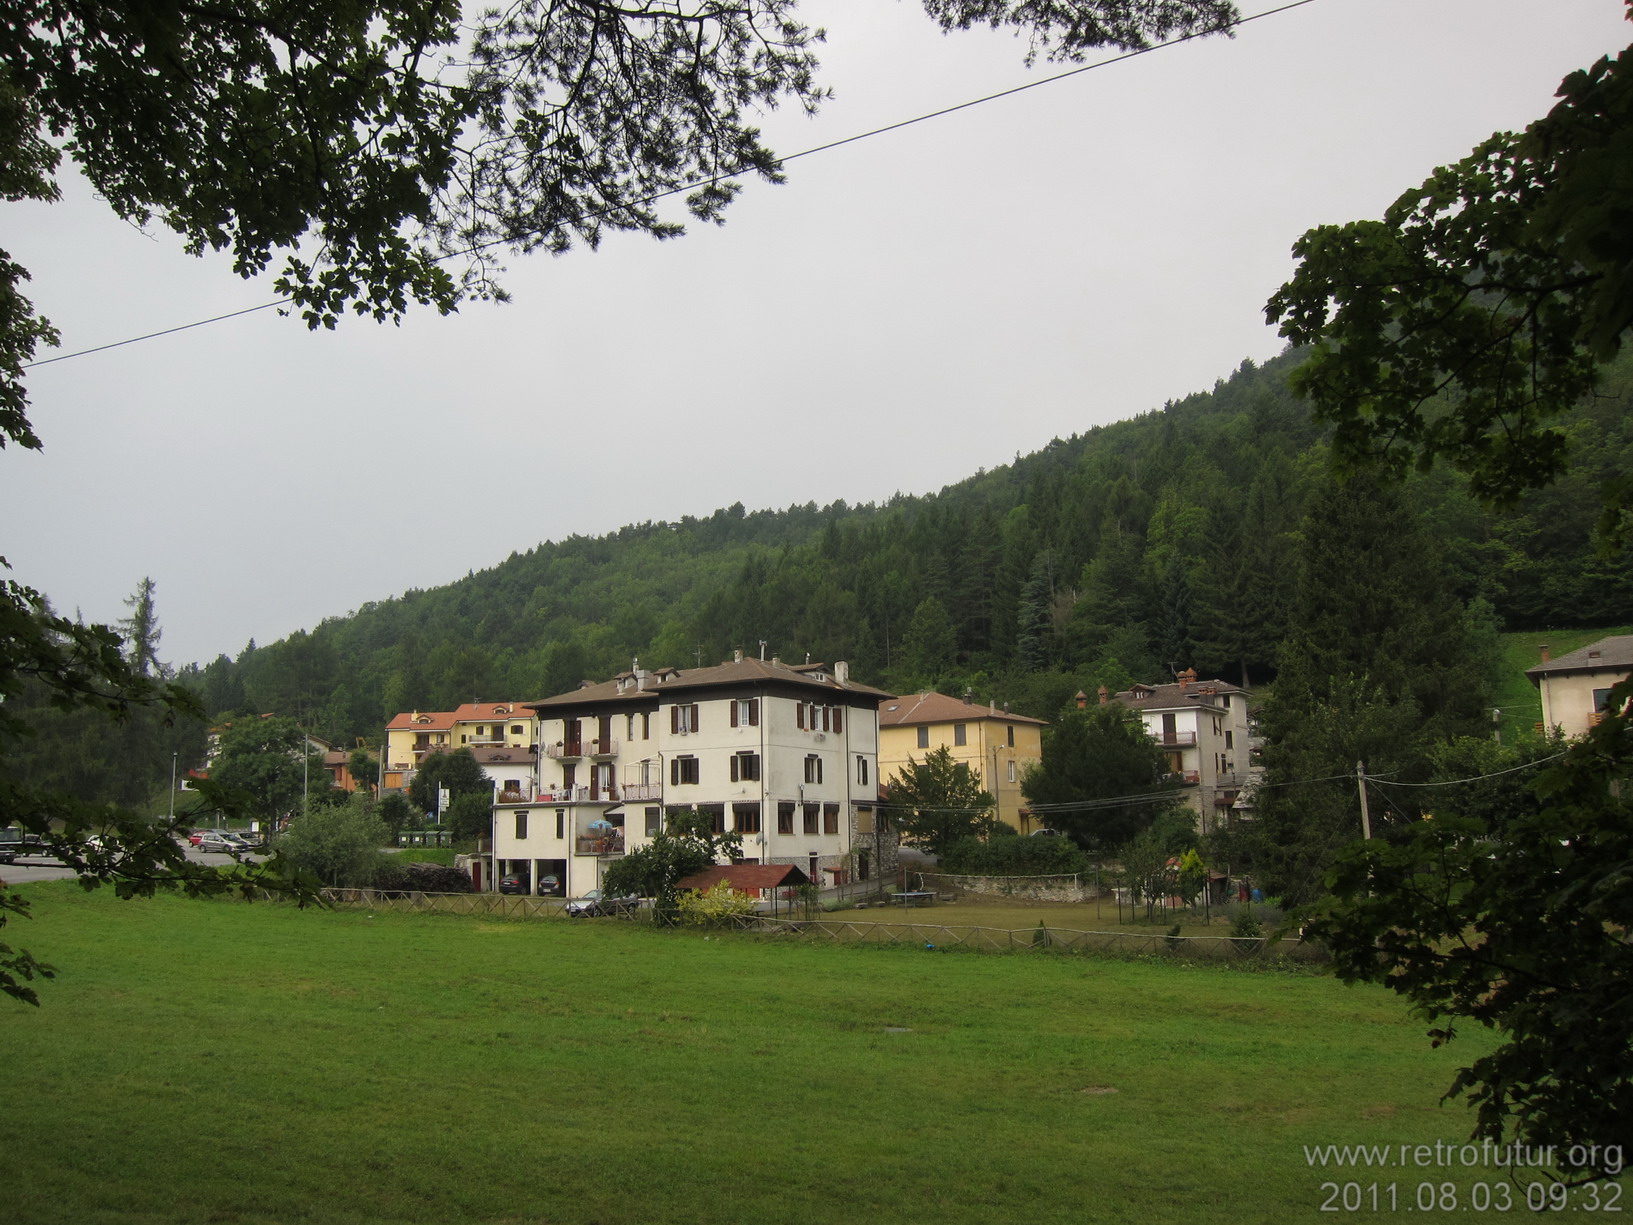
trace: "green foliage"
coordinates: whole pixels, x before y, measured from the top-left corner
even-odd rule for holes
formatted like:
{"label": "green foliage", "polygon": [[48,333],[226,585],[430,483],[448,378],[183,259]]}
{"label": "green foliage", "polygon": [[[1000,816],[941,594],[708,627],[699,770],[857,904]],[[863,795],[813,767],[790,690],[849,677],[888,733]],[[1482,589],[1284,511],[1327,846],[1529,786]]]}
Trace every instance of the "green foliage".
{"label": "green foliage", "polygon": [[435,893],[470,893],[475,891],[474,883],[469,873],[450,864],[420,861],[405,862],[401,855],[382,856],[372,886],[378,890]]}
{"label": "green foliage", "polygon": [[1137,714],[1118,704],[1090,705],[1086,710],[1068,709],[1043,733],[1043,762],[1028,771],[1022,781],[1022,791],[1037,816],[1090,851],[1108,851],[1126,841],[1169,801],[1168,758],[1147,733]]}
{"label": "green foliage", "polygon": [[754,899],[750,894],[735,890],[724,880],[706,890],[688,890],[678,896],[677,911],[680,922],[685,925],[712,927],[730,926],[739,918],[753,914],[755,907]]}
{"label": "green foliage", "polygon": [[444,818],[444,824],[449,826],[456,841],[468,841],[487,836],[491,832],[493,810],[491,792],[468,792],[453,800]]}
{"label": "green foliage", "polygon": [[[1364,761],[1367,774],[1421,782],[1428,774],[1432,744],[1487,728],[1495,639],[1474,635],[1468,613],[1455,597],[1434,541],[1415,521],[1397,490],[1360,477],[1318,496],[1307,517],[1290,635],[1282,648],[1280,674],[1260,713],[1266,780],[1253,826],[1241,832],[1237,843],[1269,890],[1298,905],[1316,896],[1333,853],[1361,834],[1355,766]],[[1381,830],[1397,817],[1413,816],[1413,800],[1404,797],[1372,818]],[[1476,653],[1481,641],[1493,654]]]}
{"label": "green foliage", "polygon": [[1088,871],[1091,866],[1087,858],[1071,839],[1062,837],[1029,837],[996,835],[988,837],[963,837],[950,842],[939,855],[940,870],[959,875],[1022,876],[1074,874]]}
{"label": "green foliage", "polygon": [[608,865],[602,879],[602,891],[609,896],[634,896],[654,898],[654,915],[661,921],[673,921],[677,913],[676,882],[713,865],[721,858],[732,860],[741,856],[741,835],[734,831],[715,835],[710,814],[693,808],[669,810],[664,827],[651,840]]}
{"label": "green foliage", "polygon": [[[1511,1138],[1533,1146],[1633,1146],[1633,1022],[1624,1003],[1633,969],[1633,897],[1628,868],[1633,862],[1633,721],[1623,704],[1633,697],[1633,682],[1613,690],[1610,715],[1553,763],[1529,774],[1512,772],[1538,759],[1540,748],[1491,748],[1475,757],[1468,746],[1446,758],[1446,766],[1510,772],[1436,790],[1435,813],[1393,836],[1353,847],[1337,858],[1329,880],[1331,894],[1309,910],[1307,934],[1330,946],[1341,978],[1385,984],[1435,1024],[1428,1033],[1436,1045],[1452,1040],[1464,1020],[1495,1030],[1502,1041],[1457,1073],[1446,1096],[1464,1096],[1478,1108],[1474,1136],[1498,1142]],[[1597,1165],[1576,1175],[1609,1172]]]}
{"label": "green foliage", "polygon": [[273,826],[302,809],[304,803],[321,804],[323,795],[333,787],[330,777],[298,722],[288,717],[242,718],[220,728],[216,754],[210,766],[210,778],[219,785],[245,794],[256,817]]}
{"label": "green foliage", "polygon": [[447,752],[427,754],[411,780],[408,789],[409,800],[419,812],[433,813],[438,810],[439,789],[449,790],[450,808],[443,814],[446,822],[451,812],[453,803],[463,796],[481,796],[491,807],[494,786],[468,749],[461,748]]}
{"label": "green foliage", "polygon": [[410,828],[414,825],[415,815],[407,798],[400,793],[394,793],[381,798],[376,805],[376,815],[387,828],[389,839],[394,842],[398,832],[405,828]]}
{"label": "green foliage", "polygon": [[955,761],[946,746],[929,751],[921,763],[909,756],[905,765],[888,783],[890,817],[904,836],[935,855],[959,839],[983,836],[997,826],[992,795],[981,787],[980,775],[965,762]]}
{"label": "green foliage", "polygon": [[[1616,355],[1633,317],[1633,60],[1625,51],[1566,77],[1554,110],[1519,135],[1500,133],[1398,199],[1380,220],[1316,228],[1294,245],[1299,271],[1268,303],[1267,314],[1294,343],[1316,346],[1293,380],[1321,416],[1334,424],[1334,452],[1346,465],[1378,465],[1395,474],[1442,459],[1467,473],[1475,496],[1503,502],[1556,479],[1565,469],[1569,446],[1557,420],[1596,387],[1599,366]],[[1624,476],[1606,485],[1603,526],[1611,537],[1625,540],[1632,521],[1633,479]]]}
{"label": "green foliage", "polygon": [[374,884],[381,870],[384,857],[381,850],[389,836],[386,827],[375,814],[372,802],[355,793],[348,803],[317,809],[295,818],[275,840],[274,847],[290,866],[313,875],[329,886],[366,887]]}

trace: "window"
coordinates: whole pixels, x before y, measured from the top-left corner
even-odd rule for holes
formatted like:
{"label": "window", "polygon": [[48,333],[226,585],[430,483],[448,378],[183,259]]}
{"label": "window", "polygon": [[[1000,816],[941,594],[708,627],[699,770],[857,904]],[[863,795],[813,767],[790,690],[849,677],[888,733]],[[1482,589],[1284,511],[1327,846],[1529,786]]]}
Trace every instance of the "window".
{"label": "window", "polygon": [[839,831],[839,805],[831,803],[824,805],[823,813],[823,829],[825,834],[836,835]]}
{"label": "window", "polygon": [[814,753],[806,756],[804,763],[804,781],[809,784],[822,784],[822,758]]}
{"label": "window", "polygon": [[513,735],[520,736],[524,734],[524,729],[522,725],[512,725],[509,732]]}
{"label": "window", "polygon": [[642,732],[642,739],[650,739],[650,712],[644,712],[641,714]]}
{"label": "window", "polygon": [[524,841],[527,837],[528,811],[518,811],[515,815],[515,839]]}
{"label": "window", "polygon": [[777,834],[782,835],[792,835],[793,831],[795,805],[791,802],[779,802],[777,810]]}
{"label": "window", "polygon": [[924,749],[929,747],[929,730],[928,726],[919,726],[916,730],[917,748]]}
{"label": "window", "polygon": [[631,713],[626,716],[626,740],[633,740],[635,737],[635,714]]}
{"label": "window", "polygon": [[698,715],[698,707],[697,703],[671,705],[671,733],[688,733],[697,731],[699,726]]}
{"label": "window", "polygon": [[565,835],[565,809],[557,809],[555,812],[556,823],[555,828],[555,838],[562,839]]}
{"label": "window", "polygon": [[733,755],[730,760],[730,781],[754,781],[761,778],[759,754],[748,752],[740,752]]}
{"label": "window", "polygon": [[673,785],[698,785],[700,775],[698,758],[688,755],[671,758],[670,783]]}
{"label": "window", "polygon": [[738,699],[731,702],[730,715],[730,726],[759,726],[759,704],[758,699]]}
{"label": "window", "polygon": [[864,756],[859,755],[856,757],[857,773],[857,784],[866,786],[869,781],[869,770],[868,759]]}
{"label": "window", "polygon": [[1230,730],[1225,730],[1224,735],[1225,748],[1229,749],[1233,748],[1233,732]]}
{"label": "window", "polygon": [[744,834],[758,834],[761,829],[760,805],[756,803],[733,804],[734,825],[737,832]]}
{"label": "window", "polygon": [[954,744],[957,746],[963,746],[967,745],[967,725],[960,723],[954,725]]}
{"label": "window", "polygon": [[1015,728],[1011,725],[1006,727],[1007,746],[1011,748],[1015,746]]}
{"label": "window", "polygon": [[1007,776],[1007,782],[1014,784],[1017,780],[1017,763],[1011,759],[1008,763]]}
{"label": "window", "polygon": [[815,803],[808,803],[803,806],[803,832],[807,835],[816,835],[818,831],[818,826],[820,810],[820,805]]}
{"label": "window", "polygon": [[710,821],[710,827],[713,834],[718,836],[727,832],[724,805],[699,805],[699,812],[707,816]]}
{"label": "window", "polygon": [[662,826],[660,809],[656,807],[648,807],[644,810],[645,824],[645,832],[647,837],[655,837],[660,831]]}

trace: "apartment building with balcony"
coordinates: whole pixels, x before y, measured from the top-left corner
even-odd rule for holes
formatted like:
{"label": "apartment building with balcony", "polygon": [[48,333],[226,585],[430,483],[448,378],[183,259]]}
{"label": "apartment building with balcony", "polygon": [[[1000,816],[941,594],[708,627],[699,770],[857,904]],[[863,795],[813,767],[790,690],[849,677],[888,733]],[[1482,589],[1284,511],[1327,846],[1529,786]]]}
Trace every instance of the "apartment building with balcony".
{"label": "apartment building with balcony", "polygon": [[638,664],[613,679],[527,704],[537,717],[540,777],[531,797],[496,802],[494,821],[495,876],[525,874],[534,892],[553,877],[559,893],[580,894],[598,886],[606,863],[646,843],[661,828],[666,811],[693,807],[711,816],[716,830],[741,835],[743,862],[793,865],[823,885],[895,870],[895,838],[878,811],[878,703],[888,694],[850,680],[848,666],[745,659],[739,652],[731,662],[697,669],[642,669]]}
{"label": "apartment building with balcony", "polygon": [[[536,735],[533,712],[519,702],[471,702],[445,712],[406,712],[397,714],[386,726],[385,762],[382,772],[384,793],[405,789],[428,754],[464,748],[471,750],[500,789],[513,780],[520,784],[519,791],[533,788],[535,781],[531,758]],[[525,772],[519,768],[524,758],[528,762]]]}
{"label": "apartment building with balcony", "polygon": [[1137,684],[1112,696],[1103,687],[1099,692],[1100,702],[1113,701],[1134,710],[1168,757],[1171,774],[1183,783],[1183,798],[1195,813],[1200,831],[1206,833],[1231,819],[1251,794],[1249,691],[1219,680],[1198,680],[1193,669],[1185,669],[1172,684],[1153,685]]}

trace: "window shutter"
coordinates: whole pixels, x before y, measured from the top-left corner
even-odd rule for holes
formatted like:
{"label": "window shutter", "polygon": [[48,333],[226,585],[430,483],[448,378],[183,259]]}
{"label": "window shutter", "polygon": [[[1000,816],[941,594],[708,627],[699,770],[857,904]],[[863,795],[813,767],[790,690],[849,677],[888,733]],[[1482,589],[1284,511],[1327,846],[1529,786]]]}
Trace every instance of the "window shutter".
{"label": "window shutter", "polygon": [[756,697],[755,699],[750,699],[748,709],[750,726],[759,726],[759,702]]}
{"label": "window shutter", "polygon": [[730,726],[735,728],[739,726],[739,703],[734,699],[730,704]]}
{"label": "window shutter", "polygon": [[679,730],[679,706],[671,706],[671,732],[676,734]]}
{"label": "window shutter", "polygon": [[843,707],[835,707],[833,717],[833,730],[837,733],[843,732]]}
{"label": "window shutter", "polygon": [[740,759],[737,755],[733,755],[730,761],[730,781],[735,782],[740,781]]}
{"label": "window shutter", "polygon": [[680,781],[680,762],[679,758],[672,758],[670,763],[671,767],[671,785],[678,785]]}
{"label": "window shutter", "polygon": [[806,704],[803,702],[799,702],[796,707],[797,715],[797,726],[800,730],[804,730],[806,726],[805,715]]}

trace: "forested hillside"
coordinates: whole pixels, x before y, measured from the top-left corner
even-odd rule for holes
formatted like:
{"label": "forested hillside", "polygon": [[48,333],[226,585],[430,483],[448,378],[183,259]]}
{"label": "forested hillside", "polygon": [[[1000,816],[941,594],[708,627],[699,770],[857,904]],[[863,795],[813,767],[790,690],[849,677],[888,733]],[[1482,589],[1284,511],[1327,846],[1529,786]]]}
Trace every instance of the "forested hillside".
{"label": "forested hillside", "polygon": [[[1248,362],[1214,389],[1018,457],[931,496],[748,512],[738,504],[705,518],[628,526],[607,536],[549,542],[447,586],[386,599],[282,640],[181,670],[214,718],[232,712],[283,713],[334,742],[377,741],[388,717],[404,709],[448,709],[466,700],[541,698],[630,665],[715,663],[736,648],[789,658],[850,659],[858,676],[888,689],[939,688],[1049,719],[1076,690],[1161,680],[1185,666],[1258,687],[1274,678],[1277,650],[1322,582],[1299,594],[1300,575],[1325,546],[1311,537],[1307,511],[1333,485],[1324,438],[1284,383],[1292,356],[1258,366]],[[1633,570],[1627,557],[1599,557],[1592,540],[1602,480],[1633,467],[1633,361],[1623,358],[1569,424],[1576,461],[1566,479],[1505,511],[1486,511],[1465,497],[1461,478],[1440,469],[1414,478],[1400,494],[1400,515],[1361,516],[1324,564],[1356,587],[1342,607],[1409,606],[1418,593],[1450,596],[1465,611],[1467,634],[1624,622],[1633,601]],[[45,709],[42,694],[26,775],[98,799],[144,794],[199,737],[167,733],[163,753],[132,746],[116,797],[108,794],[106,755],[121,739]],[[1367,568],[1356,532],[1394,533],[1381,544],[1398,548],[1401,521],[1420,528],[1412,567]]]}
{"label": "forested hillside", "polygon": [[[629,526],[607,536],[550,542],[442,588],[406,593],[196,670],[196,681],[212,715],[238,709],[292,714],[331,739],[372,738],[397,710],[449,708],[465,700],[542,697],[626,668],[635,655],[648,665],[714,663],[735,647],[790,658],[848,659],[872,684],[964,690],[1046,718],[1078,687],[1162,679],[1183,666],[1257,685],[1270,679],[1291,611],[1301,524],[1312,495],[1331,484],[1323,438],[1284,384],[1291,357],[1256,366],[1249,362],[1213,388],[1132,419],[1059,441],[934,494],[860,506],[812,504],[748,513],[738,504],[705,518]],[[1570,424],[1576,464],[1567,479],[1507,512],[1487,512],[1468,500],[1456,475],[1438,470],[1411,482],[1405,504],[1442,550],[1443,583],[1497,630],[1602,624],[1624,619],[1633,597],[1628,559],[1598,557],[1592,538],[1601,480],[1633,465],[1629,418],[1633,363],[1623,359]]]}

